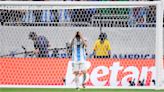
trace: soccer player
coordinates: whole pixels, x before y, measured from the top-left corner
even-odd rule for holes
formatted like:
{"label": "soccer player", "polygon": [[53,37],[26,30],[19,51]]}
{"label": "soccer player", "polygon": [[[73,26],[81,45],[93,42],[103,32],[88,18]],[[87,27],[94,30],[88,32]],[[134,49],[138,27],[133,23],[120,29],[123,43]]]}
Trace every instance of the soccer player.
{"label": "soccer player", "polygon": [[86,58],[86,54],[85,49],[87,46],[86,40],[84,38],[81,33],[81,32],[78,31],[78,33],[77,31],[74,37],[71,41],[72,54],[72,58],[73,72],[75,74],[75,78],[74,80],[76,85],[76,89],[79,89],[79,74],[82,73],[83,75],[83,79],[82,84],[83,88],[85,88],[86,72],[85,66]]}

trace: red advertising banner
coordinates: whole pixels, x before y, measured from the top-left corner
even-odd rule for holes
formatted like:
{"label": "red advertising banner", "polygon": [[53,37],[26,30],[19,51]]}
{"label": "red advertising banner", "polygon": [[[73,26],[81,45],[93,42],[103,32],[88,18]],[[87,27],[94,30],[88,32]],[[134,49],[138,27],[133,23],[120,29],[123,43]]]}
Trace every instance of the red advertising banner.
{"label": "red advertising banner", "polygon": [[[66,80],[66,85],[75,85],[72,82],[74,78],[74,76],[72,73],[72,64],[70,60],[70,59],[49,58],[0,58],[1,67],[1,72],[0,76],[1,80],[0,84],[3,85],[52,85],[57,86],[64,85],[63,80],[64,77]],[[86,83],[89,86],[125,86],[129,85],[129,81],[133,81],[137,84],[139,80],[145,80],[145,85],[147,86],[151,85],[152,80],[155,80],[156,71],[155,70],[155,60],[153,59],[88,59],[86,63],[87,74],[87,78]],[[82,75],[80,77],[82,80]]]}

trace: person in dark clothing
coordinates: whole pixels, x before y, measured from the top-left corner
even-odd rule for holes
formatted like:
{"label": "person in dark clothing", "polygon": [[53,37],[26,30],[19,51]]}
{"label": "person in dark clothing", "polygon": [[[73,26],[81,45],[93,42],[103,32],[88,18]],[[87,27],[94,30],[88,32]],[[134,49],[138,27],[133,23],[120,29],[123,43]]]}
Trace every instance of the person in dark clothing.
{"label": "person in dark clothing", "polygon": [[36,55],[36,57],[48,57],[49,55],[48,47],[50,46],[49,43],[49,42],[45,36],[39,36],[34,32],[30,32],[29,35],[29,39],[31,39],[34,43],[34,48],[35,48],[34,52]]}

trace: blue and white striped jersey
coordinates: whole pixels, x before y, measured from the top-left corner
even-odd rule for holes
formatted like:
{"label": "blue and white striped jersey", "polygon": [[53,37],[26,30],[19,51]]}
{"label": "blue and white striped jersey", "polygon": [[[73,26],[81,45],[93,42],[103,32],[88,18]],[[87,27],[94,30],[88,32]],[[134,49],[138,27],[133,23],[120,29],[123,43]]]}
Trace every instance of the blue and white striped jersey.
{"label": "blue and white striped jersey", "polygon": [[79,41],[76,39],[74,39],[72,49],[72,61],[75,63],[84,63],[86,60],[86,56],[85,47],[83,43],[82,44],[82,40],[79,40]]}

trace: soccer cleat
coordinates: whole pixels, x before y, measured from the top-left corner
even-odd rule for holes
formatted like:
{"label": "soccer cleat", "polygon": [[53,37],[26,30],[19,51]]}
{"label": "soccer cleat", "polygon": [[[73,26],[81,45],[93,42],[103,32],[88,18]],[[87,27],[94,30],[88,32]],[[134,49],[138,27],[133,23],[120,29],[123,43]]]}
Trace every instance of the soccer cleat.
{"label": "soccer cleat", "polygon": [[77,88],[75,89],[79,91],[80,90],[78,86]]}
{"label": "soccer cleat", "polygon": [[85,83],[84,84],[83,82],[82,87],[85,88]]}

